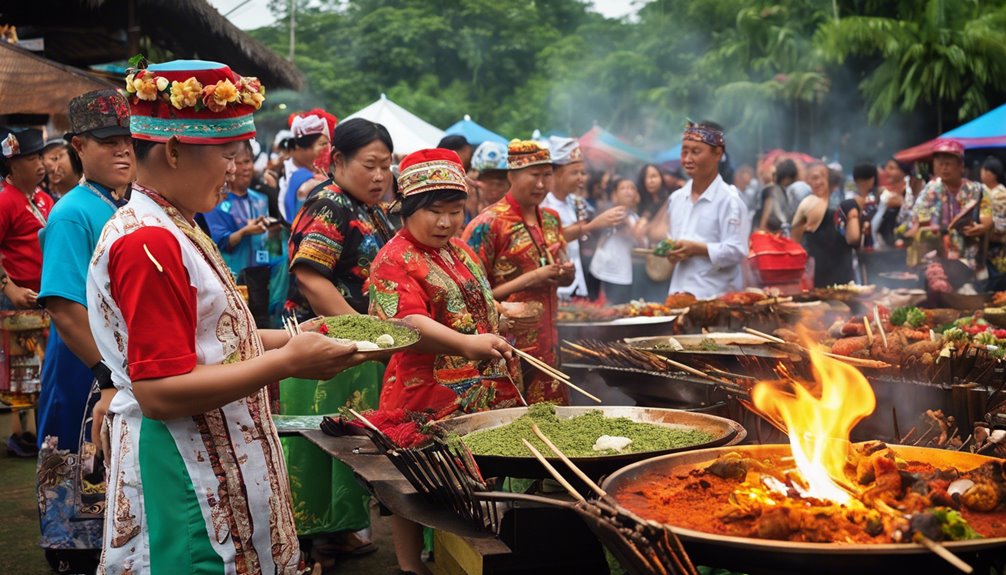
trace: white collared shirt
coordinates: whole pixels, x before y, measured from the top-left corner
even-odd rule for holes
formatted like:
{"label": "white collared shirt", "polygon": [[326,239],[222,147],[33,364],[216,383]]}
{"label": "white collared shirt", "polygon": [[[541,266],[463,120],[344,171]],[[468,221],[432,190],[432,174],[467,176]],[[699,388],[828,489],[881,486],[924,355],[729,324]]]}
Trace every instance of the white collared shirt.
{"label": "white collared shirt", "polygon": [[748,252],[749,220],[747,210],[737,191],[718,176],[695,203],[691,200],[692,180],[672,194],[669,201],[669,238],[676,240],[689,240],[706,243],[709,256],[695,256],[677,263],[671,278],[669,293],[688,292],[700,299],[714,298],[730,291],[743,289],[743,277],[741,265]]}
{"label": "white collared shirt", "polygon": [[[559,298],[567,299],[573,296],[587,297],[588,293],[580,255],[578,238],[567,241],[567,255],[575,268],[575,280],[570,286],[556,288]],[[550,191],[541,204],[541,208],[550,208],[559,214],[561,224],[564,229],[576,223],[578,219],[574,195],[570,194],[563,200],[559,200]]]}

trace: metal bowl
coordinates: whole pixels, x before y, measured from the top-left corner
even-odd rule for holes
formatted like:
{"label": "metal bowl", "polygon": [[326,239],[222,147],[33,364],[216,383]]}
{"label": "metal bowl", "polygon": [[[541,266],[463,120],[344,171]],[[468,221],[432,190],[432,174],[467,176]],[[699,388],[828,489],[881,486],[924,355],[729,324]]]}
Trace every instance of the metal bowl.
{"label": "metal bowl", "polygon": [[[950,567],[920,544],[854,544],[802,543],[714,534],[668,525],[681,538],[694,561],[749,573],[857,573],[936,573]],[[620,493],[631,488],[641,476],[653,473],[683,473],[693,469],[706,467],[722,455],[732,452],[756,459],[774,456],[787,456],[791,453],[789,445],[745,445],[700,450],[657,457],[632,464],[615,472],[603,482],[602,486],[617,502]],[[994,459],[969,453],[909,446],[889,446],[901,457],[938,466],[952,466],[970,470]],[[1002,559],[1006,543],[1006,537],[968,541],[945,542],[943,546],[966,560],[980,563]]]}
{"label": "metal bowl", "polygon": [[[746,437],[746,430],[737,422],[716,416],[679,410],[669,409],[622,406],[569,407],[556,407],[556,416],[561,419],[567,419],[593,411],[601,411],[606,417],[625,417],[634,421],[663,425],[668,427],[694,429],[708,433],[714,437],[708,443],[666,450],[588,457],[570,457],[572,461],[594,480],[631,463],[659,455],[738,443]],[[541,464],[531,455],[524,457],[509,457],[475,454],[475,458],[483,475],[487,477],[504,476],[526,478],[542,478],[551,477]],[[515,420],[527,412],[527,408],[521,407],[487,411],[455,417],[440,422],[441,426],[462,436],[472,432],[499,427]],[[548,458],[563,473],[567,467],[557,458]]]}

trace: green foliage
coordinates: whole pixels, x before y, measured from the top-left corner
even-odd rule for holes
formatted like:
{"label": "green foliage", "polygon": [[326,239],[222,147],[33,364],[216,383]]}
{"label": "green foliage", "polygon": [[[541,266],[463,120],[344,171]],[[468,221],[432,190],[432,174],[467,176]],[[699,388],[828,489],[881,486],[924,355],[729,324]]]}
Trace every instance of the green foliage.
{"label": "green foliage", "polygon": [[990,108],[985,94],[1006,89],[1006,45],[1000,40],[1006,16],[1002,1],[965,0],[950,2],[946,0],[927,0],[923,2],[905,3],[898,16],[852,16],[824,25],[818,32],[819,44],[832,61],[841,61],[851,56],[871,56],[880,58],[880,63],[862,80],[861,87],[869,102],[869,120],[880,123],[896,110],[911,111],[924,102],[958,108],[957,121],[972,118]]}
{"label": "green foliage", "polygon": [[[309,94],[300,95],[302,104],[320,104],[341,117],[374,101],[382,93],[436,125],[446,127],[468,113],[481,124],[508,137],[527,137],[534,130],[580,135],[596,123],[650,150],[677,143],[684,119],[714,119],[728,127],[733,150],[754,151],[782,145],[826,153],[849,138],[849,126],[866,125],[866,117],[878,124],[900,114],[939,104],[966,120],[988,109],[1006,89],[1006,46],[998,32],[1006,28],[1005,0],[658,0],[649,1],[630,19],[607,19],[592,11],[586,0],[330,0],[319,3],[298,0],[295,62],[309,79]],[[277,22],[252,34],[281,54],[289,53],[288,0],[272,0]]]}

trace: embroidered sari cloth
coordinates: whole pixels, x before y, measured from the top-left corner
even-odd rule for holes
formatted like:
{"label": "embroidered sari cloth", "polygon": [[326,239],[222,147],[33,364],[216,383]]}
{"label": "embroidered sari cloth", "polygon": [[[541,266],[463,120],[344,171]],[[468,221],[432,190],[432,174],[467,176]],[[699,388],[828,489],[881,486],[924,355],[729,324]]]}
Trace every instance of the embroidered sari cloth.
{"label": "embroidered sari cloth", "polygon": [[110,407],[110,457],[101,574],[162,573],[293,574],[298,569],[299,553],[282,450],[271,417],[267,392],[263,387],[249,396],[196,416],[159,420],[144,417],[133,391],[133,382],[187,373],[197,366],[248,361],[264,352],[252,319],[213,241],[155,192],[135,185],[132,199],[107,222],[92,259],[87,288],[90,327],[118,391]]}
{"label": "embroidered sari cloth", "polygon": [[[499,320],[491,290],[481,264],[468,246],[456,238],[438,251],[422,244],[403,228],[381,251],[372,267],[370,281],[370,309],[372,314],[385,319],[424,315],[462,334],[499,333]],[[438,413],[460,411],[466,413],[520,405],[518,391],[512,380],[505,360],[472,361],[460,356],[427,354],[407,350],[393,355],[389,363],[379,405],[382,410],[401,408],[416,411],[431,409]]]}
{"label": "embroidered sari cloth", "polygon": [[[526,226],[520,207],[508,193],[503,199],[489,207],[473,219],[466,228],[463,237],[486,269],[490,285],[494,288],[546,264],[551,260],[557,263],[566,261],[566,243],[563,238],[559,217],[553,210],[538,209],[538,225]],[[558,367],[558,337],[556,323],[558,302],[556,286],[540,285],[510,295],[506,300],[510,302],[538,302],[544,307],[540,322],[535,328],[514,330],[515,346],[553,366]],[[526,367],[523,372],[524,397],[528,403],[548,401],[562,405],[569,403],[568,388],[536,369]]]}

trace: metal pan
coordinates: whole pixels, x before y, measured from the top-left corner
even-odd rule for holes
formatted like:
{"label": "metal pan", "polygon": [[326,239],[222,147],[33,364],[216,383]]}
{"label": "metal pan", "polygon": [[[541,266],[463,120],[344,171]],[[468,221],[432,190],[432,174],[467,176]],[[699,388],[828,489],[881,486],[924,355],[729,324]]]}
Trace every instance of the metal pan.
{"label": "metal pan", "polygon": [[[715,439],[703,444],[668,450],[589,457],[570,458],[589,476],[597,479],[628,464],[658,455],[739,443],[746,435],[746,430],[739,424],[731,420],[712,415],[669,409],[622,406],[574,407],[561,407],[556,407],[556,415],[561,419],[567,419],[592,411],[601,411],[606,417],[626,417],[634,421],[664,425],[670,427],[694,429],[711,434]],[[474,455],[484,477],[504,476],[526,478],[545,478],[551,476],[531,454],[526,457],[507,457],[484,455]],[[527,413],[527,408],[522,407],[488,411],[455,417],[439,422],[445,429],[463,435],[476,431],[495,428],[509,423]],[[556,458],[549,458],[557,468],[565,469],[564,465]]]}
{"label": "metal pan", "polygon": [[[802,543],[712,534],[668,525],[681,538],[694,561],[749,573],[871,573],[940,573],[948,566],[920,544],[848,544]],[[640,477],[655,472],[680,474],[692,469],[706,467],[722,455],[733,452],[755,459],[773,456],[786,456],[790,454],[790,445],[745,445],[700,450],[657,457],[632,464],[615,472],[603,482],[602,487],[617,501],[621,492],[631,489]],[[903,458],[945,467],[952,466],[961,469],[971,469],[993,459],[975,454],[910,446],[889,446]],[[946,542],[944,546],[967,561],[984,564],[992,560],[1002,560],[1006,551],[1006,537],[968,541]]]}

